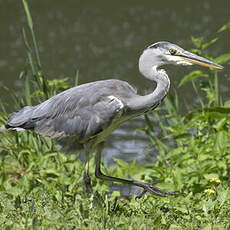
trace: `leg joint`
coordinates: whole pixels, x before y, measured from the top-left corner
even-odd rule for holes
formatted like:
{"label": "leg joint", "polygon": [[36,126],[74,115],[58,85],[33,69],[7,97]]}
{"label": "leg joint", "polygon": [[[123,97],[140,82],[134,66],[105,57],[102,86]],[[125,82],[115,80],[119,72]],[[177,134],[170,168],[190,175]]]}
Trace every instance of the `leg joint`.
{"label": "leg joint", "polygon": [[96,167],[95,173],[95,177],[100,178],[102,178],[100,177],[104,174],[101,173],[100,167],[98,170]]}

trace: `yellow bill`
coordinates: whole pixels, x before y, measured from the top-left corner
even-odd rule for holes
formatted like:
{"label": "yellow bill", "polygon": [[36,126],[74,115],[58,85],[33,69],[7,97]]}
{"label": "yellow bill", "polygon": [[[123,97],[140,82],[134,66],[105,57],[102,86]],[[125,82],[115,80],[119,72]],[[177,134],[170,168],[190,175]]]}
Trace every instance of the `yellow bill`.
{"label": "yellow bill", "polygon": [[207,59],[194,54],[187,51],[183,51],[182,53],[177,55],[178,56],[182,58],[184,60],[190,63],[200,65],[206,67],[212,68],[220,70],[224,68],[224,67],[211,61]]}

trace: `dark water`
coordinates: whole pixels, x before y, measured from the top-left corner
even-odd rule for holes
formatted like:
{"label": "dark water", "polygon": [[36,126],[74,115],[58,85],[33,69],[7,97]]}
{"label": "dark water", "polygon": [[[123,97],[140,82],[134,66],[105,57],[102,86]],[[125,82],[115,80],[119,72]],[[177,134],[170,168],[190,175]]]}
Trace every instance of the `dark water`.
{"label": "dark water", "polygon": [[[181,0],[175,1],[168,0],[164,1],[141,1],[137,0],[115,1],[92,1],[68,0],[64,1],[36,0],[29,1],[40,51],[42,66],[47,77],[51,78],[73,77],[75,70],[80,70],[80,84],[92,81],[111,78],[126,80],[139,89],[140,93],[145,93],[154,87],[144,80],[138,71],[137,65],[138,59],[144,47],[157,41],[165,40],[179,45],[186,49],[192,49],[191,36],[209,39],[219,36],[219,41],[208,49],[208,53],[214,57],[220,54],[230,52],[229,31],[217,35],[216,31],[224,24],[230,21],[230,0],[215,1],[217,0],[190,1]],[[0,45],[0,93],[1,99],[11,102],[2,87],[4,85],[13,89],[20,94],[23,82],[17,78],[25,63],[26,54],[22,37],[22,27],[26,25],[24,11],[20,0],[0,0],[0,24],[1,28]],[[137,127],[143,127],[143,122],[141,118],[137,118],[127,123],[120,129],[116,130],[109,140],[106,157],[108,163],[112,162],[112,156],[129,160],[136,156],[141,161],[144,156],[140,154],[149,141],[140,133],[135,131]],[[190,83],[178,89],[177,86],[180,79],[194,67],[170,67],[168,73],[172,82],[171,90],[176,90],[179,96],[188,100],[194,100],[194,95]],[[220,73],[220,92],[225,98],[229,97],[230,82],[228,81],[230,68],[226,65],[225,70]]]}

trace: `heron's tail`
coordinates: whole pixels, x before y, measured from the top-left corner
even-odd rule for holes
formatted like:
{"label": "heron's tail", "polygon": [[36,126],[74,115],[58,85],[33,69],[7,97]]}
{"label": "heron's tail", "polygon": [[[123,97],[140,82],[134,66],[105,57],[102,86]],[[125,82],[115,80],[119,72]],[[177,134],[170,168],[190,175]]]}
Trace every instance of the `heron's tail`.
{"label": "heron's tail", "polygon": [[9,117],[8,120],[7,124],[5,126],[6,129],[13,130],[21,131],[27,129],[34,129],[35,123],[36,122],[32,119],[32,115],[33,113],[34,107],[30,106],[27,106],[17,112],[12,113]]}

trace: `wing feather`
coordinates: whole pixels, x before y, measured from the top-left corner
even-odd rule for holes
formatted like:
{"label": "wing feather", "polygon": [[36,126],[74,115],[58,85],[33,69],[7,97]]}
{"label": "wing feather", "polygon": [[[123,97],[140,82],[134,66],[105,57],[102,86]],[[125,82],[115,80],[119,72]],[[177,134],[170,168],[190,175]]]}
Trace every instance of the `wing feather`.
{"label": "wing feather", "polygon": [[[93,136],[107,128],[113,120],[120,112],[123,107],[123,103],[119,100],[114,97],[105,95],[98,93],[87,91],[87,97],[78,92],[78,95],[73,96],[73,94],[70,95],[67,101],[65,97],[69,95],[62,95],[62,97],[56,98],[41,105],[36,108],[34,112],[34,116],[38,118],[38,122],[36,124],[35,131],[43,135],[48,136],[59,139],[74,136],[79,140],[87,138]],[[43,110],[46,111],[53,111],[48,113],[43,114]],[[62,106],[63,101],[67,102]],[[48,110],[47,107],[51,107]],[[43,119],[40,119],[42,115]]]}
{"label": "wing feather", "polygon": [[83,140],[99,133],[107,128],[117,116],[120,116],[125,106],[125,98],[129,98],[137,92],[126,82],[115,80],[107,80],[105,81],[101,81],[85,84],[72,88],[61,93],[36,106],[30,107],[26,107],[18,112],[13,114],[9,119],[8,123],[10,127],[16,128],[17,127],[32,129],[45,136],[60,139],[74,136],[78,140]]}

